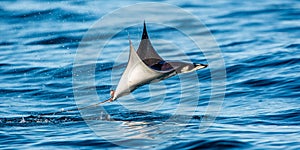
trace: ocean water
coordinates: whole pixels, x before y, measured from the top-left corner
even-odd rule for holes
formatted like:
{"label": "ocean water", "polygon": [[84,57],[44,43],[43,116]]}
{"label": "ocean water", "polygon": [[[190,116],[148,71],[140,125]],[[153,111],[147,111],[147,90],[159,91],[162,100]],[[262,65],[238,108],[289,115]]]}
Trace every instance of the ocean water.
{"label": "ocean water", "polygon": [[[139,149],[143,148],[152,149],[300,149],[300,21],[300,0],[279,1],[218,1],[212,2],[202,1],[156,1],[175,5],[196,16],[211,32],[220,48],[226,69],[226,91],[221,110],[215,109],[220,113],[207,130],[201,131],[201,120],[207,117],[204,113],[209,104],[212,88],[212,77],[210,71],[214,66],[193,73],[176,76],[157,83],[146,85],[135,90],[132,95],[116,101],[80,111],[75,109],[79,106],[87,106],[109,98],[109,90],[115,88],[128,58],[128,34],[136,49],[141,37],[143,20],[130,27],[125,27],[112,38],[95,64],[94,75],[95,87],[82,87],[86,90],[94,88],[99,98],[95,99],[86,94],[87,103],[82,104],[75,99],[73,65],[81,40],[87,32],[101,17],[118,8],[135,4],[140,1],[39,1],[30,0],[26,1],[0,1],[0,84],[0,149]],[[161,24],[149,23],[148,28],[150,39],[160,55],[171,60],[183,59],[208,64],[203,54],[194,45],[175,29]],[[184,22],[173,13],[168,19],[183,26],[189,22]],[[192,98],[195,80],[200,81],[197,90],[200,94],[199,99]],[[185,101],[181,113],[175,113],[181,100]],[[81,66],[86,75],[90,75],[89,64]],[[97,48],[97,41],[91,46],[86,48]],[[198,27],[188,29],[192,32],[197,32]],[[63,109],[73,111],[59,112]],[[118,18],[125,21],[127,18]]]}

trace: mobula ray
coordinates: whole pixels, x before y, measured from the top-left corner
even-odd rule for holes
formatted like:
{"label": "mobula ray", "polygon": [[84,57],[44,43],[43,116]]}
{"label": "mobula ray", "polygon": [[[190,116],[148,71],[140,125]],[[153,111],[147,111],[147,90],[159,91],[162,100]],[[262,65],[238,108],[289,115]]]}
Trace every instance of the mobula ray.
{"label": "mobula ray", "polygon": [[117,86],[116,90],[110,90],[111,97],[108,99],[95,104],[89,105],[84,107],[66,110],[62,109],[61,111],[49,113],[39,114],[39,116],[49,115],[53,115],[65,112],[73,111],[77,110],[81,110],[97,106],[104,103],[113,101],[121,97],[129,94],[137,88],[143,85],[147,84],[151,82],[157,82],[165,79],[180,73],[185,73],[201,69],[206,67],[209,65],[191,63],[176,61],[166,61],[160,57],[154,49],[149,39],[148,34],[146,28],[145,21],[144,23],[144,27],[141,41],[139,47],[137,51],[135,51],[133,45],[129,39],[130,47],[130,51],[129,58],[126,69],[123,73]]}
{"label": "mobula ray", "polygon": [[111,90],[110,94],[111,98],[106,101],[113,101],[125,95],[129,94],[137,88],[143,85],[147,84],[151,82],[157,82],[165,79],[180,73],[185,73],[201,69],[206,67],[209,65],[191,63],[176,61],[166,61],[161,57],[158,54],[153,47],[148,36],[145,21],[143,31],[142,38],[137,51],[136,52],[129,38],[130,47],[130,51],[128,63],[126,68],[121,77],[117,86],[116,90]]}

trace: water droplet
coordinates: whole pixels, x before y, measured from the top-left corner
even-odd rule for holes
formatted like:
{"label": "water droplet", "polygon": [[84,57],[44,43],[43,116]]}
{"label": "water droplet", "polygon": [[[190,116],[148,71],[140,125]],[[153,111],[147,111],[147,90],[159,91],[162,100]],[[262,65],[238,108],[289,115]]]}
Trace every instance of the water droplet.
{"label": "water droplet", "polygon": [[25,123],[26,121],[24,117],[22,117],[22,120],[18,123]]}

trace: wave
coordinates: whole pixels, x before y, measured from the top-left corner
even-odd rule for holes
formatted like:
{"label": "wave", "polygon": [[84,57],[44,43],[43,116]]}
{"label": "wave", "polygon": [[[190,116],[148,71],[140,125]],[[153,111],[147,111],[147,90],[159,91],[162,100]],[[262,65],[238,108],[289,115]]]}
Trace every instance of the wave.
{"label": "wave", "polygon": [[26,11],[22,10],[24,11],[11,12],[10,10],[3,10],[1,17],[3,17],[10,20],[10,21],[14,20],[14,22],[19,22],[20,20],[25,21],[39,21],[37,22],[45,21],[49,21],[53,22],[55,20],[62,20],[70,22],[75,21],[86,21],[95,20],[95,18],[93,16],[85,14],[86,13],[80,13],[69,10],[68,10],[61,8],[52,8],[54,9],[39,10],[31,11],[33,10]]}
{"label": "wave", "polygon": [[238,141],[238,140],[220,139],[212,139],[210,140],[197,140],[189,142],[181,142],[177,144],[175,144],[166,148],[165,149],[165,150],[172,149],[234,149],[247,148],[251,148],[252,146],[251,144],[244,142]]}
{"label": "wave", "polygon": [[288,109],[286,110],[281,110],[276,112],[265,114],[260,114],[253,116],[233,117],[228,117],[222,116],[224,117],[218,117],[218,119],[220,122],[232,125],[263,125],[267,126],[269,125],[288,126],[297,126],[300,122],[300,109]]}
{"label": "wave", "polygon": [[65,44],[76,43],[77,46],[78,42],[80,42],[81,38],[81,37],[64,36],[63,36],[57,36],[59,37],[54,37],[46,39],[39,40],[28,43],[26,44],[29,45],[44,45],[59,44]]}
{"label": "wave", "polygon": [[[27,116],[9,117],[4,118],[0,118],[0,127],[9,126],[25,126],[30,127],[28,126],[50,125],[61,124],[69,122],[81,122],[89,120],[89,121],[94,120],[116,121],[131,122],[138,122],[142,121],[151,123],[152,122],[163,122],[170,118],[171,116],[177,118],[172,120],[182,122],[188,121],[187,119],[197,120],[200,121],[204,116],[192,115],[194,116],[183,115],[179,115],[173,116],[175,115],[154,112],[140,111],[126,111],[121,113],[117,113],[110,110],[109,109],[107,114],[103,113],[93,114],[89,114],[89,116],[85,116],[84,119],[80,116],[78,112],[72,109],[74,111],[66,111],[68,112],[63,111],[43,113],[38,113],[32,112],[32,115]],[[88,109],[90,110],[83,110],[83,113],[89,112],[93,112],[99,109],[95,108],[94,110]]]}

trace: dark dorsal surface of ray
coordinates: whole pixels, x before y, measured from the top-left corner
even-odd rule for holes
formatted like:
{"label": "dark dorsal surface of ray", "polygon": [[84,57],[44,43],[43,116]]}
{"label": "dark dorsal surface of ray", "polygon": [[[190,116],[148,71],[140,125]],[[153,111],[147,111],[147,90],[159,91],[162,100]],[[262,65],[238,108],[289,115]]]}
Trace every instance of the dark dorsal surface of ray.
{"label": "dark dorsal surface of ray", "polygon": [[151,42],[148,35],[146,27],[146,23],[144,22],[143,32],[142,34],[142,38],[139,46],[137,50],[137,53],[138,55],[144,63],[148,66],[152,66],[163,60],[158,54],[155,50],[151,43]]}

